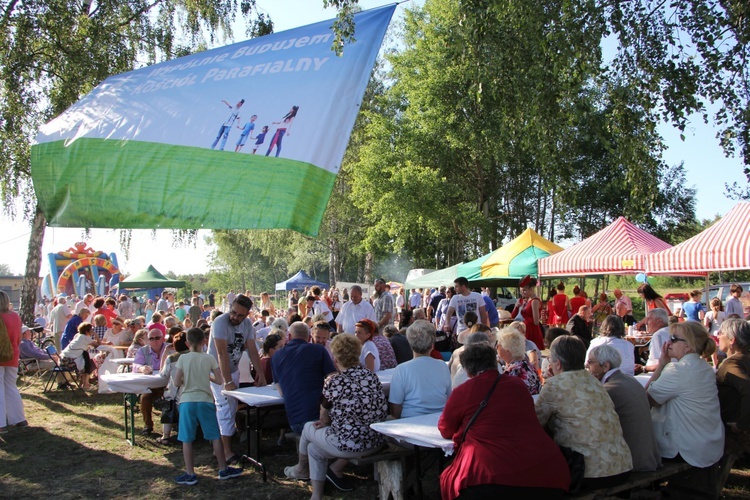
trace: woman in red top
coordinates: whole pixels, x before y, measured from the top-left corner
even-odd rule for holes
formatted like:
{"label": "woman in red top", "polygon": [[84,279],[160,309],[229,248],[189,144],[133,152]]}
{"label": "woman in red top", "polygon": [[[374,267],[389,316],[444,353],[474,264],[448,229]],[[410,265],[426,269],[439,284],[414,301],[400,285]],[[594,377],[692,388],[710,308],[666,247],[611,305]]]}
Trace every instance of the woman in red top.
{"label": "woman in red top", "polygon": [[549,289],[548,294],[547,300],[541,310],[541,317],[540,321],[542,325],[547,326],[555,324],[556,316],[554,310],[554,306],[553,299],[557,292],[554,287]]}
{"label": "woman in red top", "polygon": [[522,290],[522,300],[517,304],[512,313],[514,319],[520,311],[520,313],[526,326],[526,338],[534,343],[538,348],[544,345],[542,332],[540,324],[541,312],[541,300],[536,296],[535,289],[538,281],[530,276],[525,276],[519,284]]}
{"label": "woman in red top", "polygon": [[107,323],[107,328],[112,328],[112,320],[118,317],[117,311],[115,310],[116,302],[113,298],[110,297],[106,299],[100,297],[94,301],[93,305],[96,309],[93,315],[102,315],[106,317]]}
{"label": "woman in red top", "polygon": [[[663,297],[659,294],[647,283],[638,286],[637,292],[645,302],[647,310],[647,312],[657,308],[661,308],[665,310],[669,316],[672,316],[673,314]],[[645,323],[646,318],[645,318],[636,324],[636,329],[640,329],[641,325]]]}
{"label": "woman in red top", "polygon": [[577,314],[579,311],[580,307],[586,305],[587,300],[582,291],[577,285],[573,288],[574,297],[570,299],[570,304],[571,316]]}
{"label": "woman in red top", "polygon": [[[466,346],[459,358],[469,377],[468,381],[455,388],[449,398],[438,423],[438,428],[445,439],[453,439],[458,449],[455,459],[439,476],[443,500],[503,497],[510,498],[561,498],[571,482],[567,464],[558,447],[540,425],[535,413],[533,400],[524,382],[518,377],[498,374],[495,350],[485,344],[474,344]],[[464,436],[464,429],[497,380],[485,408],[477,417]]]}
{"label": "woman in red top", "polygon": [[559,327],[563,327],[568,321],[570,316],[569,312],[571,307],[568,296],[564,293],[565,287],[564,283],[560,282],[557,286],[557,293],[552,297],[552,301],[554,312],[554,319],[550,318],[550,325]]}
{"label": "woman in red top", "polygon": [[0,321],[4,322],[13,351],[13,356],[10,360],[0,364],[0,402],[0,434],[7,433],[7,426],[23,427],[28,425],[26,421],[21,396],[16,384],[20,352],[21,332],[22,323],[19,315],[12,310],[8,295],[0,290]]}

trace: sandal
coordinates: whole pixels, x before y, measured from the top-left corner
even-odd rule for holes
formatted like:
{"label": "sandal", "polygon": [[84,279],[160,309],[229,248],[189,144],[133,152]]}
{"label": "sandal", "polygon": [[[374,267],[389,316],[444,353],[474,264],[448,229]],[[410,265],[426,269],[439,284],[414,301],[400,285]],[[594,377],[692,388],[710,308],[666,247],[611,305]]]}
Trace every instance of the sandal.
{"label": "sandal", "polygon": [[309,480],[309,474],[303,474],[299,475],[295,473],[296,465],[294,466],[288,466],[284,468],[284,474],[287,478],[291,479],[302,480]]}
{"label": "sandal", "polygon": [[164,445],[169,445],[172,443],[171,436],[170,438],[158,437],[156,440],[157,443]]}

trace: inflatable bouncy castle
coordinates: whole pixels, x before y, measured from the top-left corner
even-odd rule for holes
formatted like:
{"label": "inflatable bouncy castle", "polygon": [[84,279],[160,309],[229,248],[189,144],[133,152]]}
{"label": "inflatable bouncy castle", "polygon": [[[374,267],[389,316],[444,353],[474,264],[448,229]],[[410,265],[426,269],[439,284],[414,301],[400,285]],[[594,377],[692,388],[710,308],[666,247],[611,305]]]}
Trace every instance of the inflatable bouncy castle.
{"label": "inflatable bouncy castle", "polygon": [[64,251],[48,254],[49,273],[44,279],[42,285],[42,294],[48,297],[52,297],[59,294],[84,296],[87,292],[97,295],[107,295],[112,288],[119,283],[120,274],[115,253],[107,254],[105,252],[92,250],[85,242],[77,242],[74,246]]}

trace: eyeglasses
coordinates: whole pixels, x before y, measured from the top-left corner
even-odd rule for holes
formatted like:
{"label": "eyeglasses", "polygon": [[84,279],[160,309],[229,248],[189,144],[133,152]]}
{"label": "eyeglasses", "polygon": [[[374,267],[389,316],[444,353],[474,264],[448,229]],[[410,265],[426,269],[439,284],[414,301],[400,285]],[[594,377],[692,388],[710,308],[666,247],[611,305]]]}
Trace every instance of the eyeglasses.
{"label": "eyeglasses", "polygon": [[674,335],[673,335],[669,337],[670,342],[674,343],[677,342],[681,341],[683,342],[687,342],[686,339],[681,338]]}
{"label": "eyeglasses", "polygon": [[158,337],[148,337],[148,340],[151,341],[161,340],[163,338],[160,336]]}
{"label": "eyeglasses", "polygon": [[247,317],[249,313],[243,313],[245,314],[236,311],[233,309],[229,311],[230,316],[234,316],[239,318],[243,318],[243,319]]}

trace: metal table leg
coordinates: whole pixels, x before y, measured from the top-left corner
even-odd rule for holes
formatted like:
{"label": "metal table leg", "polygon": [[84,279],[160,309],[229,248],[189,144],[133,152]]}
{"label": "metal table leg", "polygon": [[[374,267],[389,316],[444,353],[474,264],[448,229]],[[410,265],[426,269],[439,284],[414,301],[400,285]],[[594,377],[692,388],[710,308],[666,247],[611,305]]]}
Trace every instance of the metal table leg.
{"label": "metal table leg", "polygon": [[421,500],[423,499],[422,478],[421,466],[419,446],[414,445],[415,455],[415,462],[416,484],[416,491],[417,497]]}
{"label": "metal table leg", "polygon": [[135,446],[135,427],[134,414],[135,406],[138,400],[138,394],[130,394],[126,393],[124,396],[124,409],[125,431],[125,439],[131,446]]}
{"label": "metal table leg", "polygon": [[261,411],[260,407],[254,407],[256,416],[255,435],[256,450],[257,456],[255,457],[252,456],[251,441],[251,431],[252,429],[250,424],[251,408],[250,406],[246,406],[246,422],[247,444],[247,449],[246,454],[241,457],[241,460],[249,462],[261,471],[263,481],[267,482],[267,472],[265,467],[260,460],[261,430],[262,425],[261,418]]}

